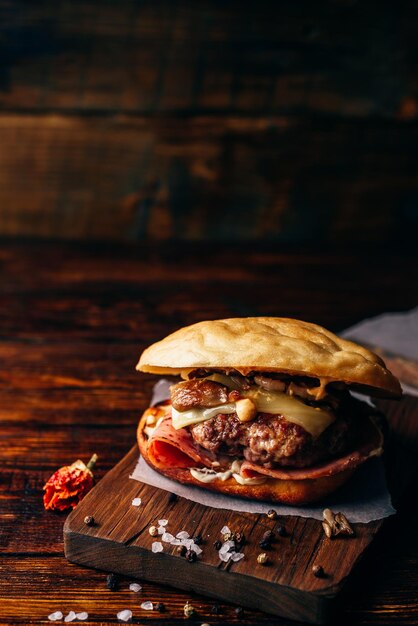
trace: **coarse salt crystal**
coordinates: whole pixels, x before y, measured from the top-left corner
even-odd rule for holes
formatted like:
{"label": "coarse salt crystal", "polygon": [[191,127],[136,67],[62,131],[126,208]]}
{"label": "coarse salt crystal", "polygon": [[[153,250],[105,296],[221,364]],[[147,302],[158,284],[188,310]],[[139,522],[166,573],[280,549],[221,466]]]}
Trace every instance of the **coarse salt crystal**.
{"label": "coarse salt crystal", "polygon": [[88,619],[88,613],[86,612],[79,612],[81,613],[77,613],[76,616],[77,620],[84,621]]}
{"label": "coarse salt crystal", "polygon": [[194,542],[193,541],[193,539],[182,539],[181,541],[182,545],[186,546],[189,549]]}
{"label": "coarse salt crystal", "polygon": [[222,553],[222,555],[219,551],[219,557],[221,561],[228,562],[231,557],[231,553]]}
{"label": "coarse salt crystal", "polygon": [[132,500],[132,505],[137,507],[141,505],[142,501],[140,497],[137,497]]}
{"label": "coarse salt crystal", "polygon": [[71,622],[75,620],[76,618],[76,614],[74,611],[70,611],[66,617],[64,618],[64,622]]}
{"label": "coarse salt crystal", "polygon": [[231,532],[228,526],[225,525],[221,530],[222,531],[220,531],[222,535],[229,533],[231,533]]}
{"label": "coarse salt crystal", "polygon": [[219,554],[225,554],[229,552],[230,552],[231,548],[233,548],[235,544],[234,543],[233,541],[226,541],[222,546],[219,551]]}
{"label": "coarse salt crystal", "polygon": [[161,535],[165,533],[166,531],[165,527],[163,526],[159,526],[157,530],[158,534]]}
{"label": "coarse salt crystal", "polygon": [[153,610],[153,603],[149,601],[145,601],[140,605],[142,609],[147,610]]}
{"label": "coarse salt crystal", "polygon": [[160,519],[162,520],[158,520],[159,525],[162,526],[167,526],[168,522],[168,520],[166,519]]}
{"label": "coarse salt crystal", "polygon": [[134,592],[139,592],[142,588],[142,586],[140,584],[136,583],[132,583],[129,585],[129,589]]}
{"label": "coarse salt crystal", "polygon": [[200,555],[202,552],[202,550],[197,544],[193,543],[192,544],[190,547],[190,550],[194,551],[197,555]]}
{"label": "coarse salt crystal", "polygon": [[181,540],[177,539],[173,539],[170,543],[172,544],[170,545],[182,545],[182,544]]}
{"label": "coarse salt crystal", "polygon": [[126,609],[117,613],[117,618],[122,621],[126,622],[130,620],[132,617],[132,611]]}
{"label": "coarse salt crystal", "polygon": [[153,542],[152,545],[152,552],[155,553],[162,552],[163,550],[163,546],[161,542]]}
{"label": "coarse salt crystal", "polygon": [[63,617],[63,613],[60,611],[56,611],[47,616],[50,621],[54,621],[61,620]]}
{"label": "coarse salt crystal", "polygon": [[231,553],[230,559],[235,562],[237,562],[243,558],[244,558],[244,554],[242,553],[232,552],[234,553]]}
{"label": "coarse salt crystal", "polygon": [[179,539],[188,539],[190,536],[188,532],[186,531],[181,531],[177,533],[176,537]]}
{"label": "coarse salt crystal", "polygon": [[163,542],[171,543],[175,538],[172,534],[165,532],[162,536],[161,538]]}

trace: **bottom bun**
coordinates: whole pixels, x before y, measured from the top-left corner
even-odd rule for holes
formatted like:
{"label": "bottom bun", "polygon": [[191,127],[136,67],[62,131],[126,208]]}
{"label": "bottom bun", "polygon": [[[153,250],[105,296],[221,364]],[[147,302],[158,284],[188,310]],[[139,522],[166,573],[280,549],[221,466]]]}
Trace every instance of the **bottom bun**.
{"label": "bottom bun", "polygon": [[183,484],[188,484],[220,493],[251,499],[260,500],[291,505],[301,505],[321,500],[345,484],[353,474],[356,468],[347,469],[334,474],[317,478],[307,478],[299,480],[285,479],[280,479],[269,477],[264,483],[256,485],[242,485],[238,483],[232,477],[223,481],[219,479],[209,483],[203,483],[192,476],[188,468],[181,468],[169,467],[163,468],[154,466],[148,454],[148,439],[144,431],[148,412],[145,412],[140,421],[137,432],[137,436],[140,453],[149,466],[166,477]]}

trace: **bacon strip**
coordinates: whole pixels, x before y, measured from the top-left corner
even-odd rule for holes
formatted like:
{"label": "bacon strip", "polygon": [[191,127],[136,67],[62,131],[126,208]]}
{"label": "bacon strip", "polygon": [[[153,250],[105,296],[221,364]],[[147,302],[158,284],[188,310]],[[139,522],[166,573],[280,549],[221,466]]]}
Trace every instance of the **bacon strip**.
{"label": "bacon strip", "polygon": [[241,475],[246,478],[255,478],[265,475],[276,479],[295,480],[315,479],[336,474],[349,469],[354,469],[368,458],[374,456],[378,456],[382,453],[383,437],[381,431],[373,421],[367,417],[364,420],[360,437],[355,449],[343,456],[313,467],[290,469],[283,468],[269,469],[248,461],[244,461],[241,466]]}
{"label": "bacon strip", "polygon": [[211,463],[216,459],[213,455],[196,444],[189,432],[185,429],[174,429],[171,420],[171,416],[169,413],[162,421],[149,438],[147,452],[152,463],[157,468],[164,469],[168,467],[183,468],[193,467],[197,465],[202,466],[211,467]]}

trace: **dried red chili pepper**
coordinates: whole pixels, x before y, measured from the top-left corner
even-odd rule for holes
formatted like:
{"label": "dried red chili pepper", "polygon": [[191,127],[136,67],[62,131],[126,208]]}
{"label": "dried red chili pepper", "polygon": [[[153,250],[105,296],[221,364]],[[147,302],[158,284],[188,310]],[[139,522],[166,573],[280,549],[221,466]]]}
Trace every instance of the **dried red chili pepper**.
{"label": "dried red chili pepper", "polygon": [[63,511],[70,508],[74,508],[83,498],[93,486],[94,482],[92,470],[98,458],[94,453],[87,466],[80,460],[75,461],[72,465],[62,467],[53,474],[46,483],[43,488],[45,492],[43,499],[45,509]]}

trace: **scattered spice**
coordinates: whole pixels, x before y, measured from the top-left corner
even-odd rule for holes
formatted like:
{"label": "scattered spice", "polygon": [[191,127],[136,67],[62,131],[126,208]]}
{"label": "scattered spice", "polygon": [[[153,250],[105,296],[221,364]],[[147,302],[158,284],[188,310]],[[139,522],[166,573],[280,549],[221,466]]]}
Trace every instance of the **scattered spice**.
{"label": "scattered spice", "polygon": [[190,538],[189,537],[189,533],[186,531],[181,531],[177,533],[176,538],[181,540]]}
{"label": "scattered spice", "polygon": [[93,486],[94,482],[92,470],[98,458],[94,453],[87,465],[87,466],[80,460],[75,461],[72,465],[61,467],[49,478],[43,488],[45,492],[43,498],[44,506],[46,510],[52,510],[63,511],[76,506],[90,490]]}
{"label": "scattered spice", "polygon": [[275,510],[271,509],[267,512],[267,517],[270,519],[276,519],[277,517],[277,512]]}
{"label": "scattered spice", "polygon": [[194,537],[193,536],[193,540],[196,545],[200,545],[202,542],[202,537],[200,534],[198,535]]}
{"label": "scattered spice", "polygon": [[265,531],[260,542],[259,541],[259,546],[263,549],[270,549],[271,547],[272,542],[274,538],[274,533],[272,530],[269,530]]}
{"label": "scattered spice", "polygon": [[235,534],[235,541],[237,545],[238,546],[242,546],[245,544],[246,540],[244,533],[238,532],[236,533]]}
{"label": "scattered spice", "polygon": [[197,556],[196,552],[190,549],[188,549],[185,554],[185,556],[186,560],[190,562],[194,562],[197,560]]}
{"label": "scattered spice", "polygon": [[207,623],[202,623],[201,626],[211,626]]}
{"label": "scattered spice", "polygon": [[188,602],[185,603],[183,610],[185,617],[190,618],[193,614],[194,616],[195,611],[194,607]]}
{"label": "scattered spice", "polygon": [[152,536],[157,536],[158,532],[158,530],[156,526],[151,526],[149,529],[149,534]]}
{"label": "scattered spice", "polygon": [[89,515],[84,518],[84,524],[86,524],[88,526],[93,526],[95,522],[94,517],[90,515]]}
{"label": "scattered spice", "polygon": [[214,545],[214,548],[219,551],[222,546],[222,542],[220,540],[216,540],[213,545]]}
{"label": "scattered spice", "polygon": [[168,497],[168,501],[169,503],[173,503],[177,502],[178,498],[178,496],[174,493],[170,493]]}
{"label": "scattered spice", "polygon": [[76,618],[76,614],[74,611],[70,611],[64,619],[64,622],[71,622],[75,620]]}
{"label": "scattered spice", "polygon": [[313,565],[312,569],[313,575],[319,578],[320,578],[324,576],[324,571],[322,566],[320,565]]}
{"label": "scattered spice", "polygon": [[263,565],[267,564],[268,560],[268,557],[266,553],[260,553],[257,557],[257,561],[258,563]]}
{"label": "scattered spice", "polygon": [[165,606],[162,602],[158,602],[155,606],[155,610],[161,613],[165,612]]}
{"label": "scattered spice", "polygon": [[120,620],[125,622],[129,621],[132,617],[132,611],[126,609],[117,613],[116,617]]}
{"label": "scattered spice", "polygon": [[[221,530],[220,533],[223,536],[224,540],[225,541],[229,539],[230,539],[231,531],[229,527],[225,525]],[[227,538],[224,537],[228,536],[227,537]]]}
{"label": "scattered spice", "polygon": [[227,532],[223,534],[223,541],[225,542],[231,540],[233,540],[233,533],[231,532]]}
{"label": "scattered spice", "polygon": [[176,552],[181,556],[185,556],[187,551],[187,549],[185,545],[179,545],[178,547],[177,545]]}
{"label": "scattered spice", "polygon": [[322,526],[325,534],[327,538],[331,538],[332,536],[332,530],[331,526],[327,523],[326,522],[322,522]]}
{"label": "scattered spice", "polygon": [[323,509],[323,520],[322,525],[325,533],[328,538],[332,538],[334,536],[340,535],[351,536],[355,534],[344,514],[340,512],[335,514],[331,509]]}
{"label": "scattered spice", "polygon": [[120,583],[120,579],[118,575],[113,573],[112,573],[107,576],[106,581],[107,588],[112,591],[117,591],[119,588]]}
{"label": "scattered spice", "polygon": [[55,621],[62,620],[63,618],[63,613],[60,611],[56,611],[47,616],[50,621]]}
{"label": "scattered spice", "polygon": [[76,619],[80,621],[84,621],[88,619],[88,613],[84,611],[76,614]]}
{"label": "scattered spice", "polygon": [[163,546],[161,542],[154,541],[152,544],[151,549],[153,553],[158,553],[163,551]]}
{"label": "scattered spice", "polygon": [[277,528],[277,532],[279,536],[284,537],[288,534],[287,533],[286,529],[283,525],[279,525]]}

